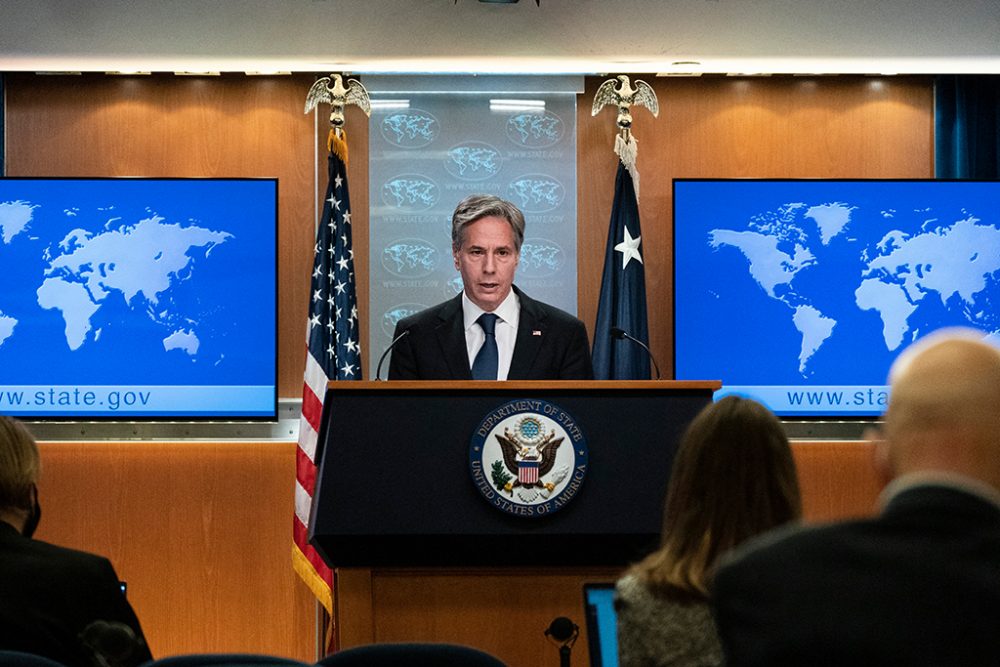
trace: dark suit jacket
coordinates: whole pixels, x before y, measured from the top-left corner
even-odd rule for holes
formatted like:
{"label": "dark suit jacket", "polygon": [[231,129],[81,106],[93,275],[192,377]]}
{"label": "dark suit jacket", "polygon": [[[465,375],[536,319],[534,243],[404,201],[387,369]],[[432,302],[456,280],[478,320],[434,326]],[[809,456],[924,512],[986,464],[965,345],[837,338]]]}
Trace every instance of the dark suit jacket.
{"label": "dark suit jacket", "polygon": [[1000,666],[1000,508],[977,496],[947,486],[925,485],[908,488],[892,499],[879,518],[780,532],[748,543],[727,560],[715,578],[713,604],[727,665],[861,665]]}
{"label": "dark suit jacket", "polygon": [[[119,580],[109,560],[100,556],[56,546],[24,537],[11,525],[0,520],[0,649],[24,651],[49,657],[71,667],[91,664],[82,649],[78,635],[87,625],[96,620],[126,623],[140,638],[142,634],[137,617],[121,591]],[[136,664],[150,659],[149,650],[145,648]]]}
{"label": "dark suit jacket", "polygon": [[[586,380],[593,378],[589,343],[584,325],[576,318],[561,310],[530,298],[514,286],[520,301],[519,323],[511,366],[508,375],[509,380],[539,380],[543,379]],[[395,329],[394,338],[405,331],[411,332],[392,350],[388,379],[393,380],[472,380],[465,338],[462,299],[460,294],[453,299],[400,320]]]}

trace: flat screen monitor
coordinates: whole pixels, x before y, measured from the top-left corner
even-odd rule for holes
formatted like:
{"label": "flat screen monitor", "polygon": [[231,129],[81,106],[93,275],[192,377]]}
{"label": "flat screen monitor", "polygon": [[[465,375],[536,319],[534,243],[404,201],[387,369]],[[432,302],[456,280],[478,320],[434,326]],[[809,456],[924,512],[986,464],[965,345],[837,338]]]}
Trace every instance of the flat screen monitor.
{"label": "flat screen monitor", "polygon": [[276,281],[277,179],[55,178],[4,178],[0,180],[0,260],[3,288],[0,292],[0,414],[40,420],[270,420],[276,419]]}
{"label": "flat screen monitor", "polygon": [[584,583],[584,611],[587,630],[589,659],[591,667],[618,667],[617,612],[614,605],[615,587],[613,583]]}
{"label": "flat screen monitor", "polygon": [[934,330],[952,326],[972,327],[996,338],[1000,329],[1000,182],[927,180],[742,180],[677,179],[674,184],[675,379],[721,379],[724,385],[717,398],[732,392],[758,399],[782,417],[825,418],[870,418],[882,414],[888,401],[887,374],[893,360],[911,343]]}

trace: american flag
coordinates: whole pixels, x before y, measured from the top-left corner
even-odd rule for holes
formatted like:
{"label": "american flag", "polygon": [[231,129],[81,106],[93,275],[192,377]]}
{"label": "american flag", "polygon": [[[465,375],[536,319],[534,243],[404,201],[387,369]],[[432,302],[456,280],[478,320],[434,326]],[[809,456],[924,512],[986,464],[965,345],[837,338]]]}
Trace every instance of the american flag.
{"label": "american flag", "polygon": [[[296,474],[293,561],[296,570],[333,619],[333,577],[331,571],[308,541],[310,511],[317,473],[318,436],[327,384],[329,380],[358,380],[362,378],[351,228],[351,218],[346,167],[347,159],[346,133],[338,136],[331,132],[328,183],[321,222],[317,230],[307,331],[308,352],[306,362],[297,454]],[[332,649],[333,632],[329,638]]]}

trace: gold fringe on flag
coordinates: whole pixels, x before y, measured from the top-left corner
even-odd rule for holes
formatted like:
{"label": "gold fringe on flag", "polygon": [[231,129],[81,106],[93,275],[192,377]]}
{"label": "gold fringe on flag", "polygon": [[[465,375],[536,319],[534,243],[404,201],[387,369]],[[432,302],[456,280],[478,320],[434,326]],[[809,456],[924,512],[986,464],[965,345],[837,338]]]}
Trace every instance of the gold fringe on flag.
{"label": "gold fringe on flag", "polygon": [[328,151],[337,155],[346,166],[348,163],[348,150],[346,132],[344,129],[331,128],[328,137]]}
{"label": "gold fringe on flag", "polygon": [[314,595],[331,616],[333,615],[333,605],[332,592],[323,579],[317,574],[315,569],[302,552],[296,545],[293,545],[292,550],[293,569],[297,572]]}
{"label": "gold fringe on flag", "polygon": [[324,632],[325,642],[324,642],[326,654],[330,654],[338,648],[335,621],[333,598],[333,593],[324,580],[317,573],[315,568],[297,546],[293,544],[292,549],[293,568],[299,575],[325,610],[327,623]]}

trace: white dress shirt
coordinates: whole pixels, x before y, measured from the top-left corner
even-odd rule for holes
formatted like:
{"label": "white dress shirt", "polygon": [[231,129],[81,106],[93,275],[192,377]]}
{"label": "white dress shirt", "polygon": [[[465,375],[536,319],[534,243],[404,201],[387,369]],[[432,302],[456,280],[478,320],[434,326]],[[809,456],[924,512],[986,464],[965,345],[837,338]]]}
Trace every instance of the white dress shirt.
{"label": "white dress shirt", "polygon": [[[517,296],[512,289],[509,294],[493,313],[499,316],[495,328],[495,334],[498,350],[498,380],[506,380],[511,365],[516,339],[520,308]],[[463,290],[462,296],[464,329],[470,368],[485,340],[485,334],[477,320],[485,311],[471,301]]]}

